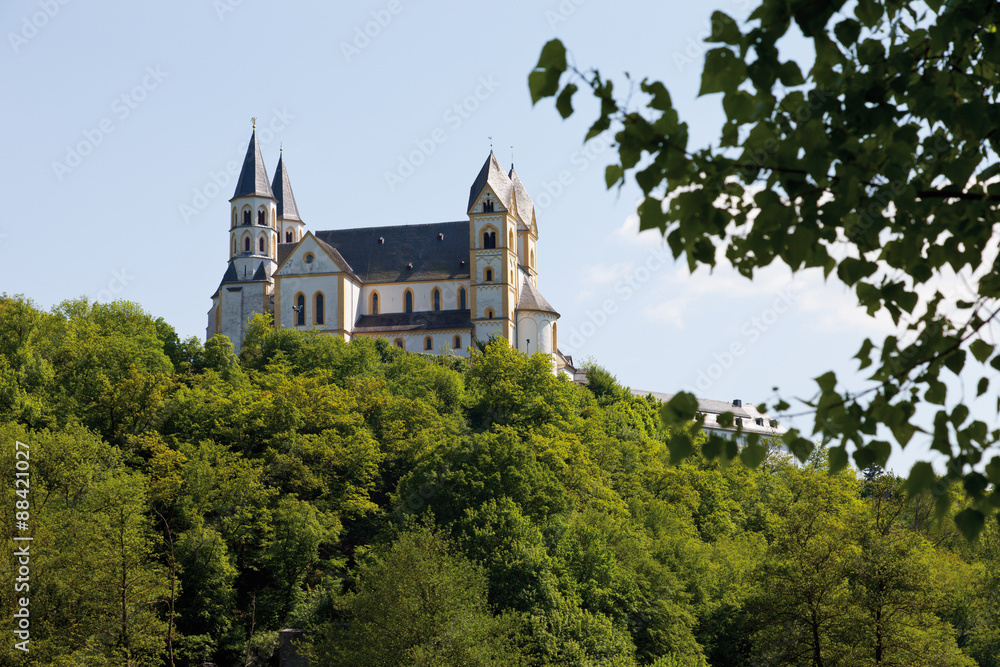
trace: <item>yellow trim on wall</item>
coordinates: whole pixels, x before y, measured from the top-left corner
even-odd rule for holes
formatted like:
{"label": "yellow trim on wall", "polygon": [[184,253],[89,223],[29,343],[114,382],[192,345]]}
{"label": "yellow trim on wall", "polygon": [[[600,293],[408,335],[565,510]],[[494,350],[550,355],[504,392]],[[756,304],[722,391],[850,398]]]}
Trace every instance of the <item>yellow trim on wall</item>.
{"label": "yellow trim on wall", "polygon": [[342,273],[338,280],[338,329],[345,330],[346,312],[346,278]]}

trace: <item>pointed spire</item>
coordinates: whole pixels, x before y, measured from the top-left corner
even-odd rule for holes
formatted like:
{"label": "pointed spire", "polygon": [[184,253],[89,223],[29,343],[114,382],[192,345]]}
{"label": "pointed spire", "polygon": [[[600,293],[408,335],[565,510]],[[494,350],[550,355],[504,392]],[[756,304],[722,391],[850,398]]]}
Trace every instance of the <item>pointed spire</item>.
{"label": "pointed spire", "polygon": [[233,198],[248,196],[274,197],[268,179],[254,128]]}
{"label": "pointed spire", "polygon": [[271,184],[271,189],[277,201],[277,218],[281,219],[301,222],[297,207],[286,168],[283,163],[283,150],[282,150],[272,183]]}
{"label": "pointed spire", "polygon": [[533,203],[524,186],[517,174],[512,163],[508,176],[511,181],[516,200],[517,213],[524,225],[530,228],[532,224],[533,210]]}
{"label": "pointed spire", "polygon": [[489,185],[503,205],[509,209],[513,187],[510,179],[504,172],[492,149],[490,154],[476,178],[470,190],[470,195],[467,210],[471,211],[477,199],[485,187]]}

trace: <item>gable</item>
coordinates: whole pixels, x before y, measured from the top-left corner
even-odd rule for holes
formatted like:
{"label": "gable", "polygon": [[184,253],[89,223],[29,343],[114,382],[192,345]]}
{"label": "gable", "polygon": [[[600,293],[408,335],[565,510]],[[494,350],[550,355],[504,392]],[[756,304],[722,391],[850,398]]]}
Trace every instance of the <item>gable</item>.
{"label": "gable", "polygon": [[[297,243],[288,250],[281,249],[285,256],[274,275],[278,276],[342,273],[354,274],[349,265],[335,250],[309,232]],[[293,244],[281,244],[286,247]]]}

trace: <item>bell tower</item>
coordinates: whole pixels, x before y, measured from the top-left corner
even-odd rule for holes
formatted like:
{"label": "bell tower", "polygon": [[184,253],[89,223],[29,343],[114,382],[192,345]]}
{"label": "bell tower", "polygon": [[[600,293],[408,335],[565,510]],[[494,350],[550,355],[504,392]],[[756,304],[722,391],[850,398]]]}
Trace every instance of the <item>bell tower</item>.
{"label": "bell tower", "polygon": [[478,340],[485,341],[493,337],[502,337],[515,342],[515,317],[514,308],[517,301],[518,276],[516,203],[513,184],[492,151],[471,187],[467,211],[470,222],[470,260],[471,316],[474,336]]}

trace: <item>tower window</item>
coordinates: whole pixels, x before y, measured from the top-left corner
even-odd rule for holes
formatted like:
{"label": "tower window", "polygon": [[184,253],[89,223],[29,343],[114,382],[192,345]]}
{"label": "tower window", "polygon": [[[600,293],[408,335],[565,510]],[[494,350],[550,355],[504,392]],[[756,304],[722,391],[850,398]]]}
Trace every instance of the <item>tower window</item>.
{"label": "tower window", "polygon": [[486,319],[494,319],[494,311],[492,308],[488,308],[486,309],[485,310],[485,315]]}
{"label": "tower window", "polygon": [[413,294],[411,290],[406,290],[404,297],[404,313],[413,313]]}
{"label": "tower window", "polygon": [[484,232],[483,237],[483,249],[492,249],[496,248],[496,231],[490,231],[488,232]]}
{"label": "tower window", "polygon": [[461,336],[459,335],[455,335],[453,339],[453,349],[460,349],[461,347]]}
{"label": "tower window", "polygon": [[512,229],[509,233],[508,247],[513,249],[515,245],[514,238],[514,233]]}
{"label": "tower window", "polygon": [[289,230],[287,231],[286,232],[286,243],[291,243],[293,240],[293,236],[292,232]]}
{"label": "tower window", "polygon": [[371,297],[371,304],[370,313],[374,315],[379,314],[379,296],[377,292],[372,292]]}
{"label": "tower window", "polygon": [[441,293],[438,288],[434,288],[432,297],[433,301],[433,310],[437,311],[441,310]]}
{"label": "tower window", "polygon": [[244,252],[250,252],[251,250],[251,241],[249,237],[245,237],[244,242]]}
{"label": "tower window", "polygon": [[402,338],[398,338],[394,340],[394,345],[401,349],[405,350],[405,343]]}
{"label": "tower window", "polygon": [[243,225],[250,225],[252,220],[251,217],[251,212],[248,208],[243,211]]}
{"label": "tower window", "polygon": [[300,293],[296,298],[296,325],[301,326],[305,326],[305,299],[304,295]]}
{"label": "tower window", "polygon": [[263,237],[262,236],[259,240],[259,245],[258,243],[260,253],[264,253],[265,251],[265,242]]}
{"label": "tower window", "polygon": [[486,268],[484,272],[484,282],[493,282],[493,272],[492,268]]}
{"label": "tower window", "polygon": [[233,207],[232,212],[232,225],[234,228],[237,224],[237,212],[235,207]]}
{"label": "tower window", "polygon": [[424,338],[424,349],[425,351],[429,351],[433,350],[433,343],[432,338],[429,336]]}
{"label": "tower window", "polygon": [[266,211],[263,209],[259,209],[257,217],[257,224],[261,226],[266,226],[267,224],[266,215]]}
{"label": "tower window", "polygon": [[324,296],[322,292],[315,294],[314,300],[315,322],[317,324],[325,324]]}
{"label": "tower window", "polygon": [[467,308],[466,303],[466,291],[464,287],[460,287],[458,295],[458,306],[460,310],[464,310]]}
{"label": "tower window", "polygon": [[494,202],[490,199],[485,199],[482,203],[482,212],[486,213],[494,211]]}

